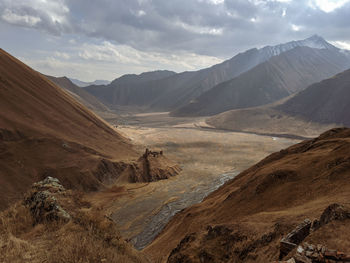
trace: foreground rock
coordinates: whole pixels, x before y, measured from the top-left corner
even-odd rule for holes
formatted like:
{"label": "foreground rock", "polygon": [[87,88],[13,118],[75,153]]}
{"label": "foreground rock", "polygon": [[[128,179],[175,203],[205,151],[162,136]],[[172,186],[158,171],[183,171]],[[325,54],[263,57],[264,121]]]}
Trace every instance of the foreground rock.
{"label": "foreground rock", "polygon": [[60,183],[58,179],[50,177],[47,178],[37,183],[33,184],[32,188],[26,196],[24,202],[25,205],[29,208],[32,215],[34,219],[35,223],[39,223],[47,221],[52,221],[54,220],[67,222],[72,218],[61,206],[58,201],[59,196],[66,195],[66,190]]}

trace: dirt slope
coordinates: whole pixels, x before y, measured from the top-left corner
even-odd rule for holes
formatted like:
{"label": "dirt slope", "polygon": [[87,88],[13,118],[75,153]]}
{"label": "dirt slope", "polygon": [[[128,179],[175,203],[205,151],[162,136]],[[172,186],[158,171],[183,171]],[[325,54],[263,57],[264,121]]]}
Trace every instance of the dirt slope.
{"label": "dirt slope", "polygon": [[[350,128],[340,128],[331,130],[312,140],[305,141],[275,153],[245,171],[210,195],[201,203],[188,208],[176,215],[154,241],[154,242],[144,250],[152,255],[154,262],[270,262],[279,258],[279,240],[306,218],[313,220],[320,217],[323,211],[332,203],[336,203],[348,205],[350,196],[350,186],[348,182],[350,178]],[[350,219],[342,221],[334,221],[312,233],[306,240],[323,244],[349,253],[350,240],[349,235]]]}
{"label": "dirt slope", "polygon": [[105,183],[113,180],[130,160],[135,160],[138,156],[127,140],[115,131],[110,126],[40,74],[0,49],[0,180],[0,209],[5,208],[10,202],[20,198],[22,193],[33,183],[49,175],[59,178],[65,187],[77,188],[83,190],[95,190],[101,187]]}

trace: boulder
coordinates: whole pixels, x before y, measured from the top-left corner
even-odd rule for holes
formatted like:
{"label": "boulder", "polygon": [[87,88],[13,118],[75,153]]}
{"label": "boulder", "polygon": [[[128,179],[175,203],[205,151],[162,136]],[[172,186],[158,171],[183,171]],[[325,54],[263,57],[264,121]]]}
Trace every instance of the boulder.
{"label": "boulder", "polygon": [[57,197],[65,194],[65,189],[60,183],[58,179],[50,177],[48,177],[42,181],[33,184],[32,188],[25,197],[24,202],[25,206],[29,208],[34,219],[35,223],[40,223],[50,221],[61,221],[66,222],[70,220],[70,216],[61,206],[58,201]]}
{"label": "boulder", "polygon": [[326,208],[322,214],[319,221],[320,221],[320,226],[327,224],[332,221],[335,220],[341,220],[350,219],[350,211],[343,206],[338,204],[332,204]]}

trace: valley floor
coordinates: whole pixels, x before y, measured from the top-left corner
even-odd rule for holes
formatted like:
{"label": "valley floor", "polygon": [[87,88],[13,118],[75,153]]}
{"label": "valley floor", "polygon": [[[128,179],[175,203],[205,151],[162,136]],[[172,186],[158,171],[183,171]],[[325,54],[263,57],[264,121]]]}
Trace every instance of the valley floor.
{"label": "valley floor", "polygon": [[236,175],[240,172],[254,164],[269,154],[280,150],[298,142],[298,140],[243,133],[229,132],[212,129],[206,129],[202,127],[205,123],[203,118],[179,118],[169,117],[167,113],[150,113],[124,116],[116,129],[130,139],[142,151],[147,147],[152,150],[162,150],[167,157],[181,165],[182,171],[179,175],[166,180],[149,183],[130,184],[118,182],[119,187],[113,187],[107,191],[97,193],[88,199],[106,212],[118,225],[124,238],[131,240],[137,249],[141,249],[148,245],[161,230],[175,213],[193,204],[201,201],[205,196]]}

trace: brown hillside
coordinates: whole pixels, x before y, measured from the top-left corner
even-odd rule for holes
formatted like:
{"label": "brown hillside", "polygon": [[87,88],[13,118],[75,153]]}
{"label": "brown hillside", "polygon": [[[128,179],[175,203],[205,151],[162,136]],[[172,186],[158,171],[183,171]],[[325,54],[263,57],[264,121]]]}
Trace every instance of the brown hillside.
{"label": "brown hillside", "polygon": [[83,190],[95,190],[102,187],[104,183],[113,180],[125,166],[125,162],[136,159],[137,155],[125,138],[113,130],[110,126],[40,74],[0,49],[0,172],[0,209],[5,208],[9,202],[18,199],[23,192],[33,183],[49,175],[59,178],[65,187],[71,187]]}
{"label": "brown hillside", "polygon": [[[201,203],[188,208],[176,215],[165,228],[162,232],[145,251],[151,254],[155,262],[219,262],[271,262],[278,259],[279,253],[279,242],[281,238],[291,231],[306,218],[313,220],[320,217],[327,207],[334,203],[349,206],[350,190],[350,128],[338,128],[324,133],[318,138],[305,141],[275,153],[245,171],[210,195]],[[335,220],[317,229],[307,237],[306,241],[315,244],[319,243],[338,250],[350,253],[350,220],[343,217],[333,216]]]}

